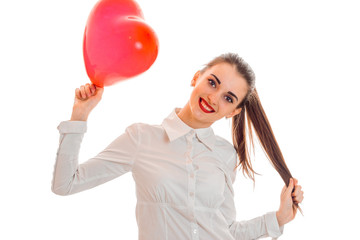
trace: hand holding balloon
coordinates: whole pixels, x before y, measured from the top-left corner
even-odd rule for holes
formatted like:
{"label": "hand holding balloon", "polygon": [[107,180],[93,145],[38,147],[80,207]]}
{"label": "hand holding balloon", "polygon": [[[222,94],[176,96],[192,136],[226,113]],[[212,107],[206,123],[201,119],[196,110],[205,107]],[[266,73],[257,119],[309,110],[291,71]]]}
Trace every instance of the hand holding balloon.
{"label": "hand holding balloon", "polygon": [[95,107],[99,102],[101,100],[104,89],[99,87],[97,87],[93,84],[86,83],[88,84],[80,86],[80,88],[76,88],[75,93],[75,97],[72,115],[71,117],[71,121],[87,121],[88,116],[90,113]]}

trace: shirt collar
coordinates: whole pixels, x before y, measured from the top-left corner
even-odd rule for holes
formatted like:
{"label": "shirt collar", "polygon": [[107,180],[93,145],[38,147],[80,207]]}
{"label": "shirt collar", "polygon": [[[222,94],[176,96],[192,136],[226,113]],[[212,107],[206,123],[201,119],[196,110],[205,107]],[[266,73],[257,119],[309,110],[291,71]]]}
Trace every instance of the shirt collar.
{"label": "shirt collar", "polygon": [[175,108],[168,117],[164,119],[162,125],[166,132],[169,138],[170,142],[176,140],[176,139],[185,135],[193,130],[195,133],[200,142],[201,142],[205,145],[211,150],[213,149],[215,144],[216,138],[213,131],[211,127],[194,129],[189,126],[182,121],[178,116],[177,114],[180,110],[180,108]]}

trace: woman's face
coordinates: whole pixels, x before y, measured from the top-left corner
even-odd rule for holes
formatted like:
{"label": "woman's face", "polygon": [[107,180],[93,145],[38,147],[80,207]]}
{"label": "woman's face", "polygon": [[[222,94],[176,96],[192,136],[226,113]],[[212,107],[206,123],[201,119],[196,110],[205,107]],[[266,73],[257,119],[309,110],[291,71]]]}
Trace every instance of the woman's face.
{"label": "woman's face", "polygon": [[235,66],[227,63],[220,63],[208,69],[202,74],[198,71],[195,75],[191,84],[194,88],[190,98],[189,105],[193,120],[196,120],[202,123],[204,127],[209,126],[216,121],[224,117],[228,117],[229,118],[241,112],[241,108],[236,109],[236,107],[246,95],[248,88],[246,81],[237,71]]}

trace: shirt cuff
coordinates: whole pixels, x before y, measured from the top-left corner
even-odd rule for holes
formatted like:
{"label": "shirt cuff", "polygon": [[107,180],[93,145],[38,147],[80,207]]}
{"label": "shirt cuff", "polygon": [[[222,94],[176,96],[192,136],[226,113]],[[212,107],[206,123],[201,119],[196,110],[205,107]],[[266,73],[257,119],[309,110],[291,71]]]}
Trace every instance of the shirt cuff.
{"label": "shirt cuff", "polygon": [[60,134],[71,133],[85,133],[87,130],[87,122],[85,121],[63,121],[58,125],[57,129],[59,130]]}
{"label": "shirt cuff", "polygon": [[283,234],[284,226],[280,227],[279,226],[276,215],[276,212],[270,212],[265,215],[265,222],[267,230],[269,236],[276,239],[277,238],[281,236]]}

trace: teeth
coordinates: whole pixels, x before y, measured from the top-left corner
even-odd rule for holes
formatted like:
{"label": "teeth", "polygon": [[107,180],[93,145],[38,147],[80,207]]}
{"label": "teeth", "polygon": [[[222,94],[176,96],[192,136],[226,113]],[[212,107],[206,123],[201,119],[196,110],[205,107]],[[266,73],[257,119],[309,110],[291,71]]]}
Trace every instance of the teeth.
{"label": "teeth", "polygon": [[205,106],[205,102],[204,104],[202,100],[201,103],[201,105],[208,111],[214,111],[211,109],[206,105]]}

